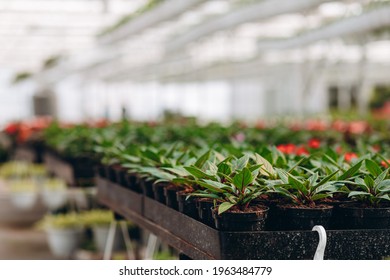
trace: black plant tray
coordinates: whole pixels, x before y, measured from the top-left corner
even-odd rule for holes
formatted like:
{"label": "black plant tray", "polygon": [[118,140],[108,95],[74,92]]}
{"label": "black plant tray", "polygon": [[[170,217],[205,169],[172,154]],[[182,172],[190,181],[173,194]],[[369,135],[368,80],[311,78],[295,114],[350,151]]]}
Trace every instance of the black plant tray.
{"label": "black plant tray", "polygon": [[[147,197],[143,197],[144,205],[144,210],[141,214],[124,207],[110,196],[100,192],[99,198],[101,202],[119,214],[153,233],[169,244],[193,259],[253,259],[286,260],[313,259],[318,243],[318,233],[310,231],[269,231],[247,232],[224,232],[216,230],[157,201]],[[390,256],[390,230],[329,230],[327,234],[328,240],[325,252],[325,259],[348,260],[369,259],[383,259],[383,257]],[[102,186],[98,184],[98,193]]]}
{"label": "black plant tray", "polygon": [[72,159],[72,161],[63,159],[56,154],[49,151],[44,153],[44,162],[46,167],[49,172],[62,179],[66,181],[69,186],[75,186],[80,187],[87,186],[91,186],[95,185],[95,180],[93,166],[92,164],[82,162],[77,159]]}
{"label": "black plant tray", "polygon": [[121,213],[130,211],[142,215],[143,213],[144,204],[143,202],[144,200],[143,195],[128,189],[124,187],[98,176],[96,178],[96,182],[98,187],[97,196],[100,201],[104,203],[116,205],[115,208],[121,209]]}

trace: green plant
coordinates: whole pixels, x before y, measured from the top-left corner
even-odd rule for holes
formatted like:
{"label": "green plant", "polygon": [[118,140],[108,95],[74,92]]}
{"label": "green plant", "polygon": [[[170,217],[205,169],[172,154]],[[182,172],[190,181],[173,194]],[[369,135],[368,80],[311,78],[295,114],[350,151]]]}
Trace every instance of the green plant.
{"label": "green plant", "polygon": [[114,222],[114,217],[113,212],[109,210],[99,209],[96,209],[92,210],[86,211],[80,214],[81,216],[82,223],[86,226],[92,227],[93,226],[106,226],[110,225],[113,220]]}
{"label": "green plant", "polygon": [[38,224],[37,226],[42,229],[60,229],[79,228],[83,227],[83,223],[80,214],[73,212],[65,214],[50,215],[52,214],[50,214],[46,215]]}
{"label": "green plant", "polygon": [[206,160],[206,169],[202,170],[196,165],[184,167],[194,178],[194,183],[203,188],[189,194],[194,196],[205,197],[213,199],[219,203],[217,206],[218,214],[221,214],[235,206],[240,211],[246,211],[252,201],[268,191],[266,187],[258,185],[256,179],[262,172],[269,175],[263,165],[256,162],[250,164],[250,158],[247,154],[239,158],[229,157],[217,164]]}
{"label": "green plant", "polygon": [[378,164],[374,161],[370,159],[365,159],[365,166],[368,173],[362,173],[357,177],[353,180],[347,182],[351,185],[348,197],[360,202],[366,206],[377,207],[381,204],[390,202],[390,183],[389,172],[390,168],[388,168],[383,171]]}

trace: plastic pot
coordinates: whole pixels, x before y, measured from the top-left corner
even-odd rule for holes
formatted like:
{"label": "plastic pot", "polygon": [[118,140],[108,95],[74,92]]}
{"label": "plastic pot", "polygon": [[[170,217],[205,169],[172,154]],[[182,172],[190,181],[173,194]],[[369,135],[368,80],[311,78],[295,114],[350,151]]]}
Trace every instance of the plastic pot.
{"label": "plastic pot", "polygon": [[[93,235],[93,239],[96,246],[99,252],[104,252],[110,228],[110,225],[102,226],[104,225],[100,226],[94,226],[92,227]],[[124,246],[124,243],[121,230],[117,224],[117,226],[114,238],[113,251],[117,251],[121,250]]]}
{"label": "plastic pot", "polygon": [[339,225],[339,229],[390,229],[390,205],[383,206],[380,208],[365,208],[357,204],[341,204],[337,213],[338,217],[341,222]]}
{"label": "plastic pot", "polygon": [[166,199],[165,195],[164,190],[167,185],[164,183],[156,183],[158,184],[153,184],[152,187],[154,195],[154,199],[159,202],[164,204],[166,203]]}
{"label": "plastic pot", "polygon": [[331,218],[332,216],[333,206],[327,205],[322,205],[316,208],[300,208],[295,206],[287,205],[277,205],[278,224],[279,230],[310,230],[316,225],[321,225],[328,229],[330,225]]}
{"label": "plastic pot", "polygon": [[47,231],[48,241],[49,247],[54,256],[64,258],[70,258],[75,251],[78,247],[81,241],[83,232],[83,228],[67,228],[65,229],[48,229]]}
{"label": "plastic pot", "polygon": [[182,213],[195,219],[199,219],[199,216],[197,206],[196,198],[192,196],[188,197],[188,200],[187,197],[189,193],[185,191],[180,191],[175,195],[177,195],[178,207],[178,211]]}
{"label": "plastic pot", "polygon": [[214,207],[214,203],[213,200],[209,199],[198,199],[197,201],[197,205],[199,220],[203,223],[209,226],[214,228],[215,226],[215,224],[212,213],[212,208]]}
{"label": "plastic pot", "polygon": [[178,210],[178,203],[177,196],[177,192],[182,190],[184,189],[183,187],[175,186],[166,186],[164,189],[164,193],[166,200],[166,204],[167,206],[176,210]]}
{"label": "plastic pot", "polygon": [[265,222],[267,217],[269,208],[265,206],[256,206],[256,209],[250,209],[246,212],[232,212],[226,211],[219,215],[216,208],[212,209],[213,218],[214,220],[216,229],[223,231],[259,231],[263,230],[265,226]]}
{"label": "plastic pot", "polygon": [[10,198],[13,205],[18,208],[22,210],[26,210],[31,209],[34,207],[37,202],[38,198],[38,192],[34,191],[29,192],[29,191],[25,192],[15,192],[11,193]]}
{"label": "plastic pot", "polygon": [[143,180],[140,180],[142,191],[142,193],[146,196],[151,198],[154,199],[153,182],[152,180],[147,180],[141,179]]}
{"label": "plastic pot", "polygon": [[125,177],[125,186],[129,189],[134,191],[138,193],[142,193],[141,181],[137,175],[138,174],[132,173],[130,173],[126,172]]}
{"label": "plastic pot", "polygon": [[49,210],[55,210],[60,208],[66,204],[68,200],[68,196],[67,191],[66,189],[56,190],[44,189],[41,194],[42,194],[42,198],[45,205],[46,206],[47,206]]}

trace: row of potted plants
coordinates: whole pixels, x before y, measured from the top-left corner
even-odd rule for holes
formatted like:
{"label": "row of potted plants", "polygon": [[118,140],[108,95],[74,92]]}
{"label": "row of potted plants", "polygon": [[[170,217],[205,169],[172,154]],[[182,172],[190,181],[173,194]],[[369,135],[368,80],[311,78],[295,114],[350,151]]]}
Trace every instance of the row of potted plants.
{"label": "row of potted plants", "polygon": [[[217,220],[223,216],[241,212],[254,212],[256,217],[262,216],[262,223],[252,229],[307,229],[315,222],[333,227],[346,226],[347,222],[338,222],[336,218],[346,214],[346,204],[360,203],[368,211],[388,205],[389,174],[388,170],[389,132],[381,126],[375,127],[376,123],[358,122],[349,123],[337,121],[327,125],[322,122],[309,122],[282,127],[259,124],[250,128],[238,122],[228,127],[216,124],[200,126],[193,123],[185,124],[144,124],[124,122],[110,125],[103,123],[99,125],[63,127],[55,123],[45,130],[46,144],[63,155],[86,156],[102,164],[98,166],[99,174],[133,190],[144,194],[188,214],[203,219],[210,226],[213,215],[217,221],[216,226],[221,229],[226,222]],[[348,225],[352,227],[388,227],[388,222],[383,223]],[[281,219],[295,215],[306,221],[306,225],[295,224],[295,219]],[[315,212],[321,213],[321,220],[315,220],[311,218]],[[292,210],[287,210],[287,205],[292,206]],[[301,207],[308,211],[302,214]]]}

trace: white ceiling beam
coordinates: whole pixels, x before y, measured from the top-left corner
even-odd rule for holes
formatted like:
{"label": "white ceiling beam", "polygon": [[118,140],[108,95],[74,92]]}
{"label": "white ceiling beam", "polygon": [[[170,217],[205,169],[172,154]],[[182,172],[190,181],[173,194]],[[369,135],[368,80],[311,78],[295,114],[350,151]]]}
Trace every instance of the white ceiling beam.
{"label": "white ceiling beam", "polygon": [[146,29],[154,26],[160,23],[174,18],[178,16],[192,8],[206,1],[206,0],[167,0],[150,11],[138,16],[126,24],[111,32],[101,37],[99,41],[102,44],[111,44],[125,39],[137,33]]}
{"label": "white ceiling beam", "polygon": [[390,27],[390,5],[369,11],[358,16],[342,19],[334,23],[315,30],[309,31],[297,36],[287,39],[267,41],[258,41],[258,48],[260,51],[272,49],[278,49],[295,48],[313,43],[320,40],[325,40],[337,37],[346,37],[360,34],[364,34],[377,29],[385,27]]}
{"label": "white ceiling beam", "polygon": [[244,23],[264,20],[281,14],[292,13],[315,7],[325,2],[330,2],[330,0],[293,0],[295,1],[287,0],[266,0],[247,5],[230,13],[218,17],[190,30],[182,35],[170,41],[166,46],[167,52],[174,52],[184,47],[188,44],[201,38],[223,30],[230,29]]}

